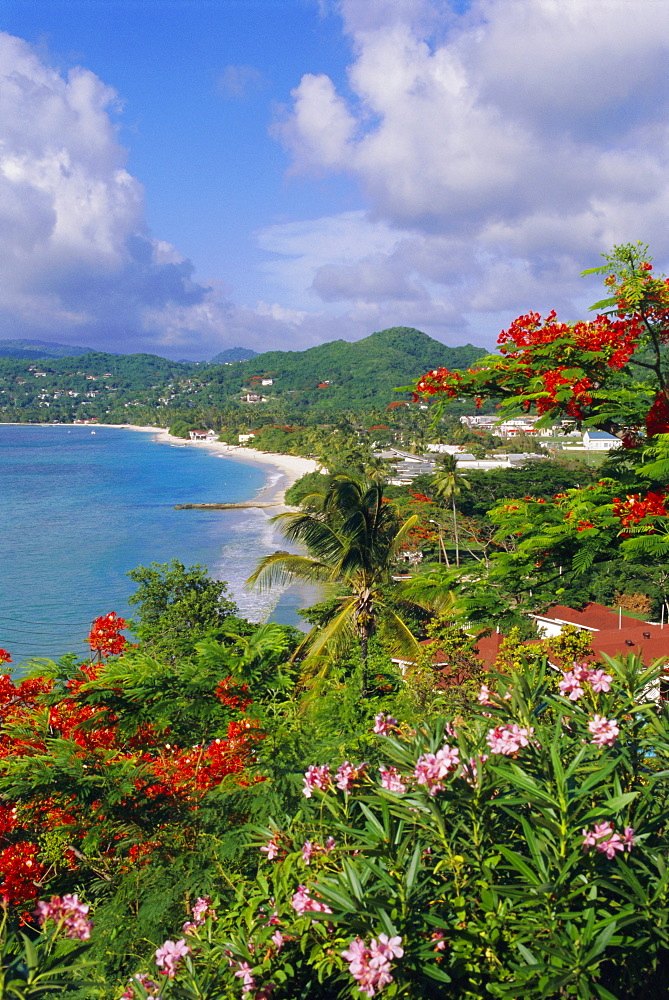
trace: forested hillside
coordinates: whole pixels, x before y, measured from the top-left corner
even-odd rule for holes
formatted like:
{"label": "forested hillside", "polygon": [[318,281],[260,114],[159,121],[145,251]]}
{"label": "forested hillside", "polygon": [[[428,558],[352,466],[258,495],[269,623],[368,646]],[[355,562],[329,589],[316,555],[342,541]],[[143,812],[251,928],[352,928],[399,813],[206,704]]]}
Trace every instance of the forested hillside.
{"label": "forested hillside", "polygon": [[[119,355],[97,352],[42,361],[0,358],[0,420],[46,422],[90,418],[113,422],[172,422],[174,411],[248,407],[242,397],[251,391],[263,397],[255,406],[255,411],[278,401],[290,406],[296,420],[306,409],[324,413],[386,405],[393,400],[410,398],[395,392],[395,387],[411,381],[420,372],[433,367],[465,368],[486,352],[471,345],[449,348],[415,329],[400,327],[381,331],[355,343],[339,340],[302,351],[270,352],[233,363],[180,363],[149,354]],[[135,410],[142,407],[141,421]],[[168,409],[170,417],[160,417]]]}

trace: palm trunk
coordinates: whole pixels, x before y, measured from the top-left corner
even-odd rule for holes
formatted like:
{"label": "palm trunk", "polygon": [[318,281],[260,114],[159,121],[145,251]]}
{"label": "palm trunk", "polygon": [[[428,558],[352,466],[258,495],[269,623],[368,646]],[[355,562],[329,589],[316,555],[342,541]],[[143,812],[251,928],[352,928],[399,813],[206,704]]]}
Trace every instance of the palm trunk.
{"label": "palm trunk", "polygon": [[365,631],[361,636],[360,642],[362,663],[361,682],[361,698],[365,698],[368,693],[368,647],[369,635]]}
{"label": "palm trunk", "polygon": [[459,567],[460,565],[459,540],[455,500],[455,493],[452,493],[452,500],[453,521],[454,527],[454,536],[456,551],[456,566]]}

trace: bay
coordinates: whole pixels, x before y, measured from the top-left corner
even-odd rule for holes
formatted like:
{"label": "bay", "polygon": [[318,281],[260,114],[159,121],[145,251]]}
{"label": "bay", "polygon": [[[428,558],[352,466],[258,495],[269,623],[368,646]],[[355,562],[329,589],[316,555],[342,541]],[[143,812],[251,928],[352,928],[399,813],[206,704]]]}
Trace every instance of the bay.
{"label": "bay", "polygon": [[260,557],[281,547],[265,511],[254,509],[226,511],[174,510],[178,503],[239,502],[263,495],[268,488],[282,486],[283,473],[274,467],[250,465],[209,450],[157,443],[153,434],[104,426],[0,425],[0,646],[11,653],[14,663],[28,657],[56,657],[70,651],[85,656],[86,639],[92,618],[113,611],[125,618],[133,617],[127,599],[136,587],[125,574],[134,567],[177,559],[187,565],[201,563],[214,578],[226,580],[242,614],[254,621],[274,620],[304,626],[296,613],[307,595],[295,589],[265,593],[247,592],[243,584]]}

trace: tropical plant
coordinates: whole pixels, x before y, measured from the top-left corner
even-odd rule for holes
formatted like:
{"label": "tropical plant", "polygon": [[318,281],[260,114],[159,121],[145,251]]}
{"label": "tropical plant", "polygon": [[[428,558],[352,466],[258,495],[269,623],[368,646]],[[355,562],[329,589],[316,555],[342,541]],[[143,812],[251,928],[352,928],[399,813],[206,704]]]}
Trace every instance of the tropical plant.
{"label": "tropical plant", "polygon": [[463,487],[469,489],[470,483],[465,476],[458,472],[458,461],[456,455],[447,453],[440,458],[433,474],[434,485],[436,494],[446,500],[451,502],[454,538],[456,550],[456,566],[460,567],[460,551],[458,521],[456,506],[456,498],[460,493]]}
{"label": "tropical plant", "polygon": [[322,668],[356,637],[359,644],[363,663],[362,694],[367,694],[367,662],[369,639],[376,633],[393,650],[416,653],[417,647],[414,636],[386,598],[397,553],[417,519],[414,515],[402,522],[391,502],[384,501],[382,483],[356,480],[344,475],[331,478],[325,490],[305,497],[300,512],[279,514],[273,519],[285,537],[306,547],[308,555],[277,552],[263,558],[248,582],[263,588],[297,580],[323,584],[333,592],[348,591],[340,600],[338,610],[324,627],[312,629],[305,641],[306,655],[303,666],[308,673],[318,666]]}

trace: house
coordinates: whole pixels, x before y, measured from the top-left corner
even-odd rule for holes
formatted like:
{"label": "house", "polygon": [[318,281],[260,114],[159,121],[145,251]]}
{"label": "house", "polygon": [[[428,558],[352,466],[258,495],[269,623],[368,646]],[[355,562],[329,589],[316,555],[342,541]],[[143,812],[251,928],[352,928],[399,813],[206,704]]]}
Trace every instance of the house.
{"label": "house", "polygon": [[[557,637],[567,624],[589,633],[592,656],[600,660],[606,655],[610,657],[625,656],[631,653],[639,655],[647,668],[660,659],[669,670],[669,624],[644,622],[593,602],[588,604],[580,611],[561,605],[552,606],[545,613],[532,615],[537,624],[540,635],[547,639]],[[492,670],[505,637],[496,632],[477,638],[473,653],[484,670]],[[461,683],[465,675],[459,680],[458,666],[449,662],[448,657],[437,647],[433,653],[432,666],[442,678],[442,683]],[[398,663],[403,673],[413,662],[396,658],[392,661]],[[427,647],[434,644],[433,640],[427,640],[420,644]]]}
{"label": "house", "polygon": [[273,379],[271,378],[265,378],[261,380],[261,386],[269,386],[273,385]]}
{"label": "house", "polygon": [[244,434],[238,434],[238,444],[242,444],[249,441],[254,439],[256,435],[255,432],[251,432]]}
{"label": "house", "polygon": [[621,442],[619,438],[602,431],[597,431],[587,430],[583,435],[583,445],[587,450],[598,451],[607,451],[620,446]]}
{"label": "house", "polygon": [[241,396],[241,402],[246,403],[259,403],[268,402],[267,397],[265,397],[253,392],[247,392]]}

